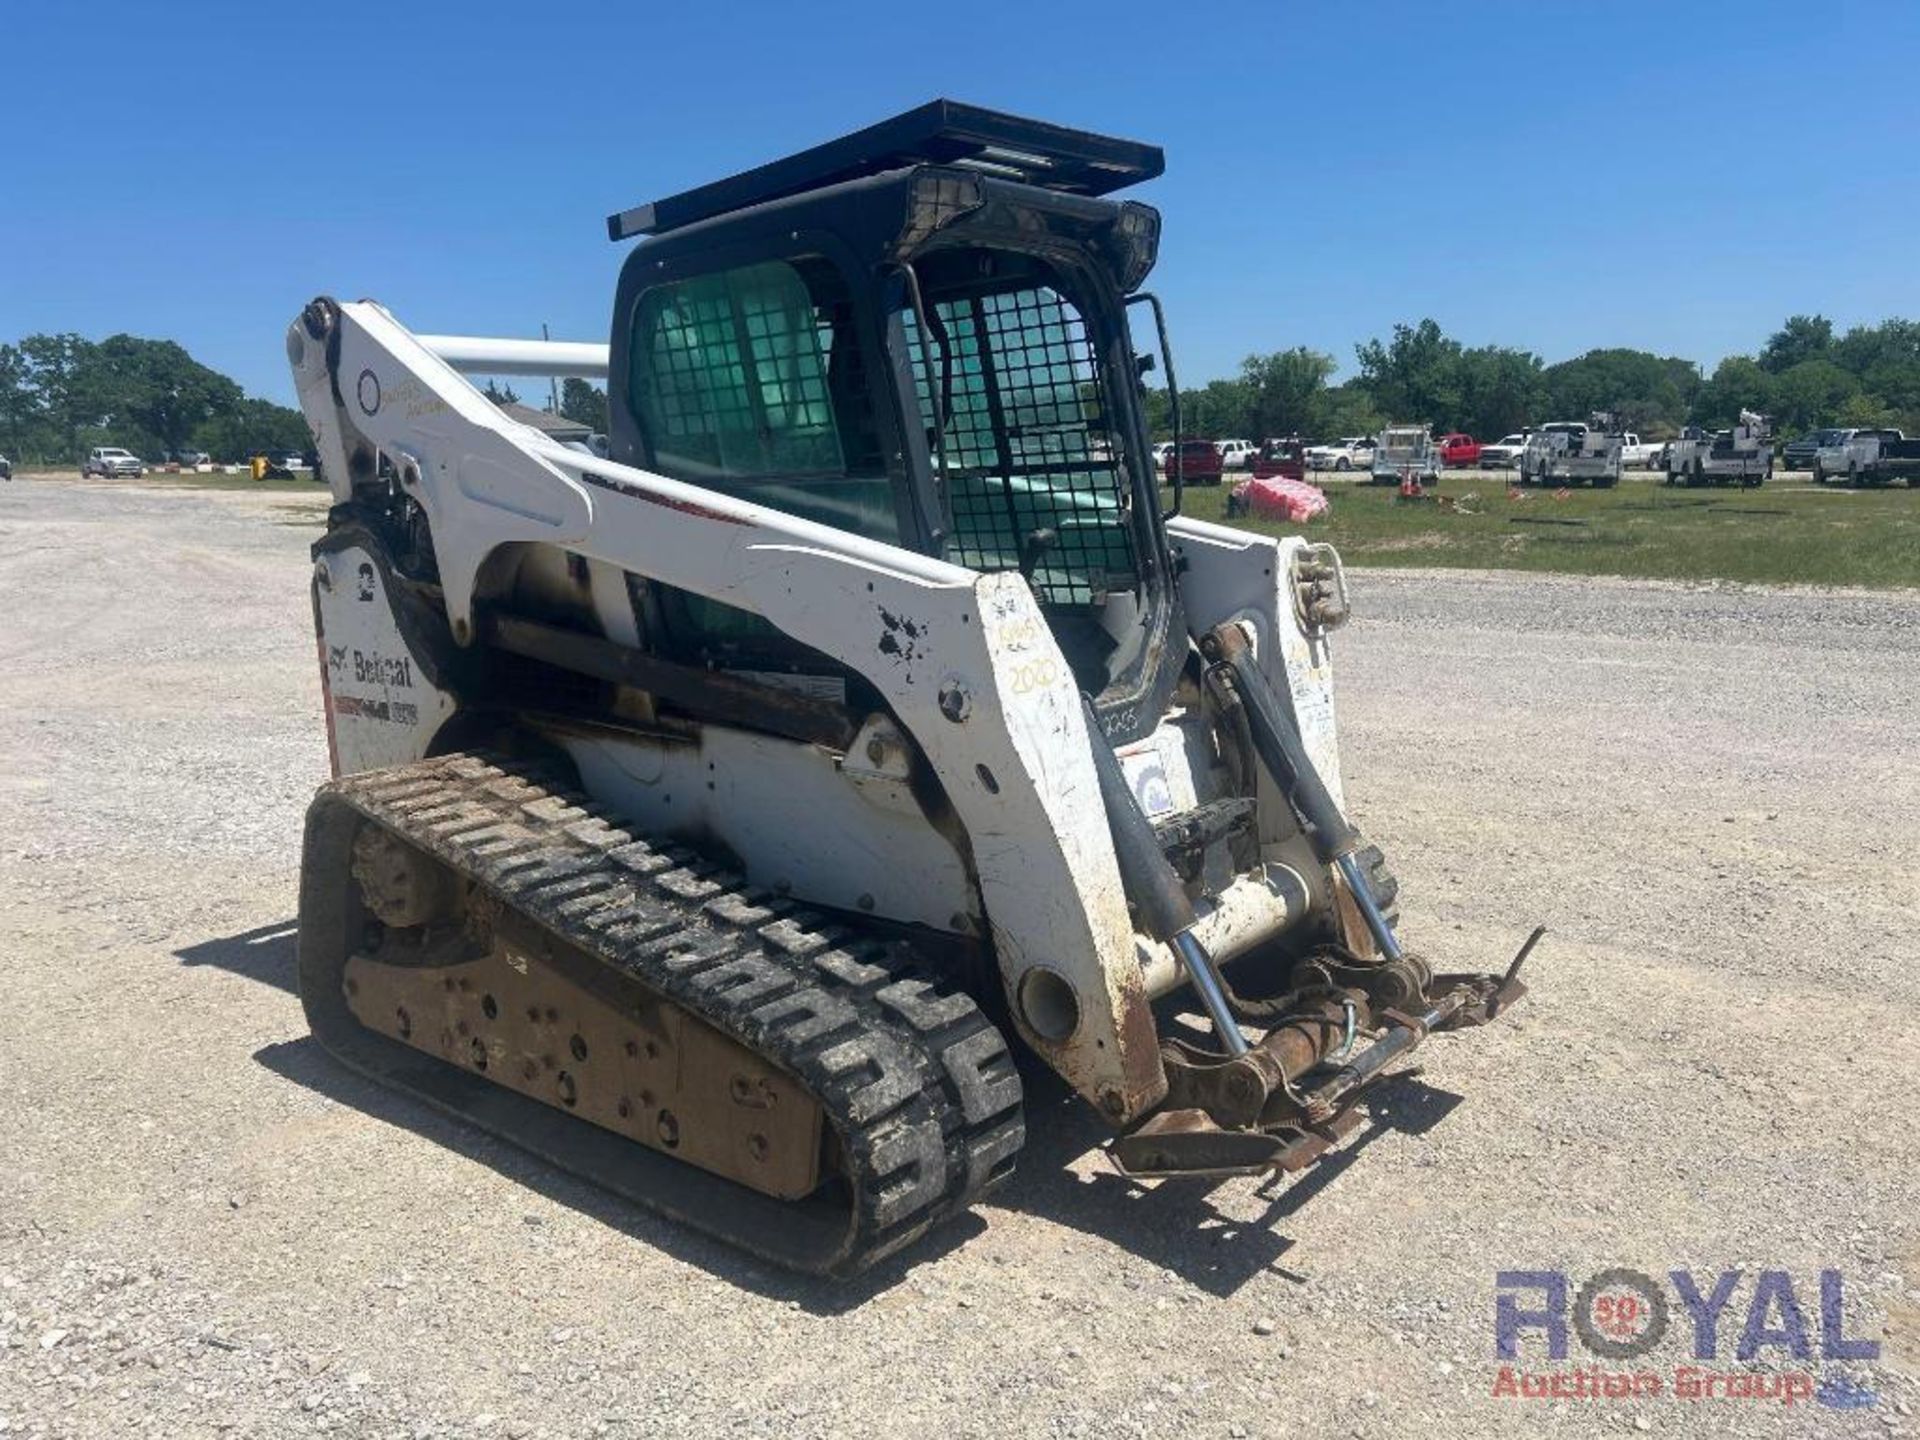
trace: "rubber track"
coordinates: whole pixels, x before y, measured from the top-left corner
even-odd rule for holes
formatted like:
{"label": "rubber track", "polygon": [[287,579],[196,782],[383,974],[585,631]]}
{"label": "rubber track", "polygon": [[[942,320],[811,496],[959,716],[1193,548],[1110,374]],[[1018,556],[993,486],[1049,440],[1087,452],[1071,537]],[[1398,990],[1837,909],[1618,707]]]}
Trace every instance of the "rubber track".
{"label": "rubber track", "polygon": [[[647,842],[537,766],[476,754],[459,754],[344,778],[321,788],[310,811],[309,834],[326,807],[343,805],[395,832],[551,931],[668,997],[788,1072],[819,1099],[842,1142],[852,1213],[841,1253],[809,1268],[845,1275],[894,1252],[981,1196],[1009,1174],[1024,1137],[1021,1084],[1004,1038],[966,995],[943,989],[917,969],[906,947],[864,938],[779,897],[744,888],[737,878],[675,845]],[[790,1264],[748,1234],[720,1236]],[[701,1213],[678,1217],[711,1230]]]}

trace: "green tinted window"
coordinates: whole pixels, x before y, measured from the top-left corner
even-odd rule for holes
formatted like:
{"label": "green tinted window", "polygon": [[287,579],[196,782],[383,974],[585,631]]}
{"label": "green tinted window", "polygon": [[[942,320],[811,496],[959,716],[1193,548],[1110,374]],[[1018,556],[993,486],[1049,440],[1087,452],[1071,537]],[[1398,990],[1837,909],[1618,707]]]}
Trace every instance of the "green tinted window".
{"label": "green tinted window", "polygon": [[845,282],[825,261],[766,262],[656,287],[643,294],[635,313],[631,352],[630,397],[657,471],[876,539],[899,541],[895,499],[878,440],[864,365]]}

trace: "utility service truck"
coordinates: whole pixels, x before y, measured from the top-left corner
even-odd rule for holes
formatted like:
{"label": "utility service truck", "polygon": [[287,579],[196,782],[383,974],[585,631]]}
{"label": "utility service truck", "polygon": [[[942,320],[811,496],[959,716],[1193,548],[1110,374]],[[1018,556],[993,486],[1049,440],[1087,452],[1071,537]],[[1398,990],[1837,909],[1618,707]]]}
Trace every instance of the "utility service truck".
{"label": "utility service truck", "polygon": [[1372,471],[1374,483],[1403,484],[1411,482],[1427,485],[1437,484],[1442,466],[1441,456],[1428,427],[1423,425],[1390,425],[1378,434],[1373,453]]}
{"label": "utility service truck", "polygon": [[1612,412],[1593,412],[1587,422],[1552,422],[1530,433],[1518,461],[1521,484],[1548,485],[1588,483],[1601,489],[1617,485],[1622,471],[1623,434]]}
{"label": "utility service truck", "polygon": [[1738,424],[1730,430],[1710,432],[1688,425],[1666,450],[1666,484],[1683,483],[1688,486],[1737,484],[1749,488],[1756,487],[1772,476],[1773,462],[1770,422],[1764,415],[1742,410]]}
{"label": "utility service truck", "polygon": [[[1431,1034],[1484,1023],[1520,997],[1525,954],[1488,973],[1438,973],[1397,928],[1396,882],[1355,821],[1338,749],[1329,647],[1348,610],[1339,558],[1326,546],[1201,523],[1160,502],[1128,312],[1140,308],[1170,363],[1159,303],[1142,287],[1157,258],[1161,216],[1112,192],[1162,172],[1158,148],[940,101],[786,159],[612,215],[610,237],[628,242],[604,345],[414,334],[380,303],[316,298],[287,330],[287,354],[335,504],[313,552],[312,596],[333,775],[307,814],[299,920],[298,986],[316,1037],[345,1062],[631,1198],[788,1267],[842,1275],[896,1251],[1006,1178],[1025,1139],[1021,1054],[1057,1072],[1117,1133],[1113,1161],[1142,1178],[1298,1170],[1361,1124],[1356,1102]],[[609,457],[574,450],[503,413],[466,375],[577,375],[609,381]]]}

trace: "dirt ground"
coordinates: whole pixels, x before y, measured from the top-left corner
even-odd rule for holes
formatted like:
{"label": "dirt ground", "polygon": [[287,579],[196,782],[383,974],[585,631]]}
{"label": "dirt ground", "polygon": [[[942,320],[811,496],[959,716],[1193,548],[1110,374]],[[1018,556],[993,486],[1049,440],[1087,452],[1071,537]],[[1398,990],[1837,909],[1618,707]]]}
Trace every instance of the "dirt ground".
{"label": "dirt ground", "polygon": [[[1703,587],[1461,573],[1357,572],[1355,622],[1337,638],[1349,797],[1402,876],[1406,935],[1444,968],[1501,964],[1535,922],[1548,923],[1528,1003],[1483,1032],[1435,1041],[1354,1145],[1296,1182],[1132,1186],[1110,1170],[1091,1116],[1051,1094],[1035,1101],[1021,1173],[991,1206],[850,1289],[790,1279],[648,1217],[348,1075],[314,1048],[290,988],[301,811],[327,768],[306,589],[316,503],[274,496],[16,481],[0,502],[0,1433],[66,1436],[1110,1435],[1903,1434],[1920,1427],[1920,1253],[1914,1063],[1920,1044],[1920,596]],[[1521,1370],[1728,1368],[1762,1270],[1789,1274],[1819,1370],[1872,1389],[1865,1408],[1734,1398],[1520,1399],[1497,1394],[1496,1272],[1564,1270],[1575,1286],[1605,1267],[1743,1274],[1720,1326],[1718,1361],[1693,1361],[1685,1314],[1645,1361],[1550,1360],[1530,1335]],[[1821,1365],[1820,1269],[1841,1273],[1847,1336],[1881,1341],[1880,1361]],[[1767,1373],[1800,1368],[1777,1343],[1759,1354]]]}

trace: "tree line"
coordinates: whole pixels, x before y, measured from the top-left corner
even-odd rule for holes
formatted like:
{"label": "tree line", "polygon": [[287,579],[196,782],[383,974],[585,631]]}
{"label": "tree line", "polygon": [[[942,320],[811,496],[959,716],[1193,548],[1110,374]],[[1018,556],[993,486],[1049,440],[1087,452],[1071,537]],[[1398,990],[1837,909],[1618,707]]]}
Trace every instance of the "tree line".
{"label": "tree line", "polygon": [[96,342],[73,333],[29,335],[16,344],[0,344],[0,451],[18,463],[64,466],[76,462],[93,446],[118,445],[151,460],[186,450],[202,450],[219,460],[238,461],[264,449],[307,449],[312,441],[300,412],[247,394],[236,382],[193,359],[179,344],[121,334]]}
{"label": "tree line", "polygon": [[[202,451],[222,462],[239,463],[262,451],[309,448],[313,441],[300,411],[246,394],[236,382],[194,359],[178,343],[118,334],[97,342],[72,333],[28,335],[16,344],[0,344],[0,452],[19,465],[74,465],[94,446],[119,446],[152,461],[185,451]],[[566,380],[561,412],[604,433],[607,424],[606,393],[582,380]],[[519,399],[511,390],[488,385],[488,393],[498,400]]]}
{"label": "tree line", "polygon": [[[1247,356],[1237,376],[1181,392],[1181,427],[1189,436],[1256,438],[1294,434],[1318,437],[1374,433],[1390,422],[1425,422],[1440,432],[1462,431],[1488,441],[1551,420],[1583,420],[1594,410],[1618,411],[1628,429],[1652,439],[1668,439],[1688,423],[1719,429],[1733,424],[1743,408],[1772,416],[1776,434],[1790,436],[1821,427],[1893,425],[1920,434],[1920,322],[1895,318],[1838,334],[1826,316],[1795,315],[1770,336],[1758,355],[1729,355],[1708,375],[1684,358],[1625,348],[1599,349],[1550,366],[1531,351],[1502,346],[1469,347],[1445,335],[1433,319],[1395,326],[1390,337],[1356,346],[1358,374],[1341,384],[1328,383],[1338,366],[1333,356],[1304,347]],[[1155,439],[1173,438],[1168,400],[1164,389],[1148,392]]]}

